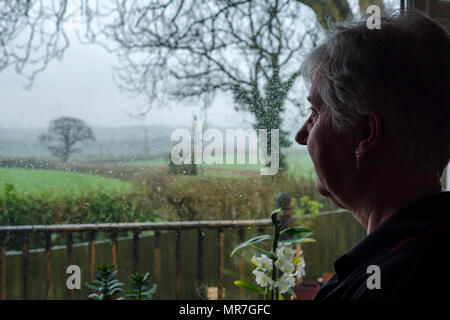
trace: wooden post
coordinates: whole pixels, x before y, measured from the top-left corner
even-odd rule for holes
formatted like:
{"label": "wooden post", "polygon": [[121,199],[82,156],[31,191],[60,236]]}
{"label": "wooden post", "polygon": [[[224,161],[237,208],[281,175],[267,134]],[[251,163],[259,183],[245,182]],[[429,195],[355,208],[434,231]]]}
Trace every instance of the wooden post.
{"label": "wooden post", "polygon": [[29,253],[29,235],[26,231],[23,235],[22,259],[22,300],[27,300],[28,298],[28,285]]}
{"label": "wooden post", "polygon": [[182,297],[182,267],[181,246],[181,232],[178,228],[176,231],[176,251],[175,255],[176,271],[176,299],[181,301]]}
{"label": "wooden post", "polygon": [[204,234],[201,229],[198,229],[197,232],[197,284],[198,300],[202,300],[206,298],[205,289],[203,282],[203,242]]}
{"label": "wooden post", "polygon": [[118,233],[114,232],[111,235],[111,241],[112,265],[115,266],[116,269],[118,269],[117,260],[118,249],[117,234]]}
{"label": "wooden post", "polygon": [[133,235],[133,273],[135,273],[137,272],[139,256],[139,232],[134,232]]}
{"label": "wooden post", "polygon": [[[241,252],[239,260],[239,280],[240,280],[244,279],[245,267],[245,256],[243,252]],[[239,243],[242,243],[244,240],[245,235],[245,231],[243,228],[239,228],[238,233]],[[244,299],[244,289],[240,287],[239,288],[239,299],[242,300]]]}
{"label": "wooden post", "polygon": [[[301,245],[302,244],[298,243],[296,245],[296,256],[301,258],[303,259],[302,255],[301,254]],[[299,273],[296,277],[296,285],[298,285],[302,282],[302,278],[300,274]],[[297,271],[301,270],[300,269],[301,262],[300,261],[297,265]]]}
{"label": "wooden post", "polygon": [[45,298],[50,301],[52,297],[51,292],[52,288],[51,273],[51,234],[52,233],[49,232],[45,233],[45,271],[46,287]]}
{"label": "wooden post", "polygon": [[160,236],[161,238],[161,234],[158,230],[155,233],[155,239],[154,266],[154,274],[155,280],[157,284],[157,287],[155,295],[155,299],[159,299],[159,294],[162,276],[161,278],[161,245],[161,241]]}
{"label": "wooden post", "polygon": [[4,236],[0,236],[0,300],[6,300],[6,240]]}
{"label": "wooden post", "polygon": [[219,234],[218,232],[219,240],[219,259],[218,263],[219,265],[219,270],[218,291],[218,300],[224,299],[223,295],[224,281],[223,277],[224,261],[224,233],[223,229],[219,229]]}
{"label": "wooden post", "polygon": [[[67,236],[67,264],[68,266],[73,264],[73,237],[72,233],[68,233]],[[68,293],[69,299],[73,300],[74,298],[74,290],[72,290],[68,289]]]}
{"label": "wooden post", "polygon": [[90,281],[93,281],[95,278],[95,233],[93,232],[92,231],[89,235],[89,252],[90,272]]}

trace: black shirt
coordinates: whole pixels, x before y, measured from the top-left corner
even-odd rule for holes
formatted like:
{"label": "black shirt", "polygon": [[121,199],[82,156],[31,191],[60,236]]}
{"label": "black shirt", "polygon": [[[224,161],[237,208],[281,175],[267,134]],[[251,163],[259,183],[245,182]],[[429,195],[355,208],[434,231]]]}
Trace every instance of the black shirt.
{"label": "black shirt", "polygon": [[[334,261],[335,275],[320,289],[314,300],[331,300],[422,299],[450,298],[450,192],[440,192],[425,197],[415,201],[394,214],[387,219],[370,234],[346,254]],[[369,289],[367,282],[373,283],[374,271],[367,268],[372,265],[379,266],[380,284],[380,289]]]}

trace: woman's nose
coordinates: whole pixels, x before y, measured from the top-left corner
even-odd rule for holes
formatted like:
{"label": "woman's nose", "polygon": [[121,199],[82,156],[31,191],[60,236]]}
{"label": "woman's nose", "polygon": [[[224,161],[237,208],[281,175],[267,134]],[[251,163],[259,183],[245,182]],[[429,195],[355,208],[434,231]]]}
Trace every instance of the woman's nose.
{"label": "woman's nose", "polygon": [[302,127],[297,133],[295,139],[296,142],[302,145],[307,145],[308,134],[309,134],[307,126],[308,121],[306,121],[304,125]]}

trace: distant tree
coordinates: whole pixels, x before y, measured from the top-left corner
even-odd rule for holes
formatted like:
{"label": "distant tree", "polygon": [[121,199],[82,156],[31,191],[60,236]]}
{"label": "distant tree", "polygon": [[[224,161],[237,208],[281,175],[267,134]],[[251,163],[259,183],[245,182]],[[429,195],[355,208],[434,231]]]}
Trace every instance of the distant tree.
{"label": "distant tree", "polygon": [[40,135],[39,140],[41,144],[47,147],[52,155],[61,159],[62,161],[67,162],[71,154],[80,150],[73,147],[78,142],[86,140],[91,140],[95,141],[95,138],[91,129],[84,121],[76,118],[66,117],[61,117],[52,121],[48,129],[48,133]]}
{"label": "distant tree", "polygon": [[[148,109],[143,111],[144,114],[161,99],[203,99],[206,108],[217,92],[226,92],[233,97],[235,110],[249,113],[254,116],[254,129],[279,129],[279,147],[290,147],[293,135],[281,128],[287,116],[283,114],[288,103],[305,116],[305,94],[298,80],[303,57],[320,40],[320,32],[328,27],[327,21],[342,21],[353,16],[349,0],[283,0],[263,1],[241,0],[204,1],[192,0],[161,0],[156,1],[122,1],[119,6],[105,10],[92,8],[89,12],[86,36],[118,54],[119,65],[115,79],[120,88],[131,93],[146,96],[149,102]],[[384,0],[359,0],[359,10],[364,14],[370,4],[377,4],[384,11]],[[287,167],[285,156],[280,152],[280,172]],[[268,134],[268,154],[271,149],[271,130]],[[306,15],[306,6],[314,12],[315,16]],[[97,25],[105,26],[98,29]]]}
{"label": "distant tree", "polygon": [[[44,70],[51,58],[60,58],[69,44],[63,24],[78,16],[85,29],[80,38],[88,42],[99,43],[109,50],[116,53],[119,61],[115,79],[120,88],[133,94],[146,96],[150,104],[141,114],[146,114],[159,99],[174,98],[180,100],[192,98],[204,98],[206,108],[217,92],[226,92],[233,96],[236,110],[250,113],[254,118],[254,127],[260,129],[280,129],[280,146],[289,147],[292,141],[290,133],[281,129],[284,119],[282,115],[288,102],[305,115],[304,95],[299,87],[300,67],[304,55],[317,44],[321,30],[328,27],[327,20],[341,21],[352,16],[352,9],[349,0],[276,0],[272,1],[230,0],[207,1],[193,0],[126,1],[122,0],[112,1],[104,7],[98,1],[82,1],[72,9],[67,0],[44,1],[54,5],[44,5],[42,0],[18,1],[9,0],[0,10],[0,71],[13,65],[19,73],[26,74],[25,66],[30,67],[29,76],[31,82],[36,73]],[[358,0],[360,12],[364,13],[369,5],[376,4],[384,11],[384,0]],[[305,14],[306,6],[316,15],[310,19]],[[286,166],[281,153],[280,170]],[[52,28],[53,32],[47,32],[46,25]],[[271,140],[269,130],[268,135],[269,145]]]}

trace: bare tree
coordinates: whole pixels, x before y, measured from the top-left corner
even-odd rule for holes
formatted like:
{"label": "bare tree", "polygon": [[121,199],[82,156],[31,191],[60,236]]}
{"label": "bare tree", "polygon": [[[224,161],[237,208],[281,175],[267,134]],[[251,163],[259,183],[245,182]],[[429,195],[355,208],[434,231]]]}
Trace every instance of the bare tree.
{"label": "bare tree", "polygon": [[[351,8],[346,0],[331,1],[327,0],[266,0],[262,1],[242,0],[223,0],[217,1],[193,0],[126,1],[117,0],[114,6],[101,11],[90,10],[91,15],[88,20],[86,36],[92,40],[100,41],[107,49],[117,53],[120,61],[116,79],[121,88],[131,93],[147,96],[150,103],[143,113],[147,112],[158,98],[195,99],[205,98],[209,103],[217,92],[227,92],[233,95],[237,110],[248,112],[255,117],[254,127],[260,129],[280,129],[280,147],[287,147],[292,143],[287,131],[282,130],[283,114],[288,103],[296,107],[304,116],[304,100],[299,93],[303,89],[298,86],[299,68],[304,54],[317,44],[321,29],[326,28],[328,19],[341,21],[352,16]],[[363,13],[369,4],[378,4],[384,9],[382,0],[360,0],[360,9]],[[286,165],[282,156],[280,164],[281,169]],[[93,21],[101,28],[93,27]],[[310,14],[311,8],[316,17]]]}
{"label": "bare tree", "polygon": [[41,0],[2,0],[0,4],[0,72],[11,66],[15,67],[16,72],[24,76],[29,79],[27,87],[30,87],[35,77],[39,72],[43,71],[52,59],[62,59],[63,53],[69,46],[69,41],[64,28],[64,22],[68,20],[71,16],[67,8],[68,4],[67,0],[53,0],[49,1]]}
{"label": "bare tree", "polygon": [[[148,97],[148,108],[141,112],[147,113],[153,102],[169,98],[182,99],[204,99],[207,107],[217,92],[227,92],[233,95],[237,110],[249,112],[255,117],[254,127],[262,129],[280,128],[280,147],[287,147],[291,143],[285,131],[281,130],[283,120],[282,116],[287,104],[293,104],[302,114],[304,99],[298,99],[301,88],[298,87],[299,67],[305,52],[316,45],[320,30],[327,27],[328,18],[339,21],[351,16],[352,12],[347,0],[216,0],[169,0],[137,1],[113,0],[107,3],[81,0],[79,6],[69,13],[67,0],[31,0],[23,2],[8,0],[4,10],[0,10],[0,18],[11,13],[14,18],[9,22],[3,22],[5,30],[11,30],[0,37],[0,47],[3,51],[5,67],[14,63],[18,72],[22,72],[23,66],[41,61],[42,67],[35,70],[30,78],[47,65],[51,58],[60,57],[68,44],[62,23],[76,13],[82,16],[86,27],[83,39],[100,44],[117,54],[120,62],[116,74],[116,81],[123,90]],[[25,29],[24,24],[29,30],[30,37],[25,40],[24,55],[20,56],[14,53],[15,48],[12,44]],[[35,34],[41,34],[39,43],[43,44],[44,57],[31,59],[31,50]],[[368,4],[374,3],[382,6],[382,0],[359,0],[360,10],[364,11]],[[53,32],[49,32],[43,26],[37,27],[44,20],[55,26]]]}
{"label": "bare tree", "polygon": [[[101,8],[105,9],[99,16],[103,17],[115,12],[124,17],[123,12],[126,8],[123,1],[110,1],[109,5],[105,8],[106,1],[93,1],[81,0],[77,1],[57,0],[3,0],[0,4],[0,72],[10,66],[14,67],[16,71],[29,79],[28,87],[31,86],[36,74],[44,70],[50,61],[54,59],[61,59],[65,51],[69,46],[69,40],[66,33],[65,24],[77,15],[84,18],[91,32],[91,24],[100,13]],[[339,21],[353,14],[347,0],[292,0],[303,4],[311,8],[315,13],[318,21],[323,28],[327,28],[327,17]],[[377,4],[384,10],[383,0],[359,0],[360,11],[364,13],[368,5]],[[169,5],[160,1],[152,1],[141,9],[146,10]],[[104,29],[106,25],[98,25],[98,29]],[[180,4],[185,3],[181,0]]]}
{"label": "bare tree", "polygon": [[80,149],[75,149],[74,146],[77,142],[88,140],[96,140],[90,127],[87,126],[83,120],[69,117],[61,117],[52,121],[49,127],[47,134],[42,134],[39,138],[40,143],[48,148],[51,154],[61,159],[62,161],[67,162],[69,158],[70,154],[80,151]]}
{"label": "bare tree", "polygon": [[255,119],[254,127],[260,129],[280,129],[280,146],[285,147],[291,145],[286,133],[281,128],[283,112],[287,101],[302,107],[291,90],[299,76],[299,67],[306,49],[313,47],[318,40],[320,28],[312,15],[308,21],[308,7],[297,1],[252,1],[248,0],[206,1],[191,0],[183,1],[165,0],[157,3],[117,1],[116,11],[109,11],[109,15],[98,12],[94,15],[111,23],[96,23],[105,27],[101,30],[88,29],[87,36],[102,42],[109,49],[118,53],[120,64],[116,74],[118,83],[125,91],[146,95],[150,102],[168,98],[185,99],[206,97],[210,102],[217,92],[228,92],[233,95],[237,110],[249,112]]}

